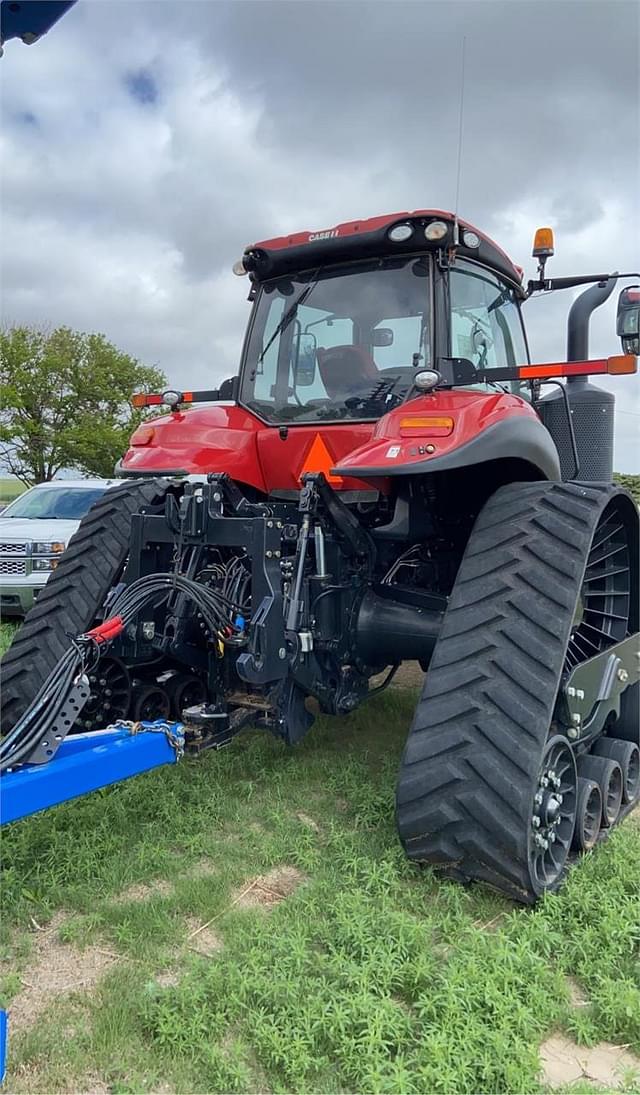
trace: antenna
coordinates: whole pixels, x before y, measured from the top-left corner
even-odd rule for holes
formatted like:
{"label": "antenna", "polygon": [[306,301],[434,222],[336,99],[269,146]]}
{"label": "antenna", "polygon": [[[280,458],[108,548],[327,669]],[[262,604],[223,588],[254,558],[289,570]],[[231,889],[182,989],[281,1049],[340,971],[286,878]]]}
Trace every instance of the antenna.
{"label": "antenna", "polygon": [[466,35],[462,39],[461,64],[460,98],[459,115],[459,124],[457,158],[457,170],[456,189],[454,213],[454,246],[459,245],[458,213],[461,177],[462,151],[464,107],[465,75],[466,45]]}

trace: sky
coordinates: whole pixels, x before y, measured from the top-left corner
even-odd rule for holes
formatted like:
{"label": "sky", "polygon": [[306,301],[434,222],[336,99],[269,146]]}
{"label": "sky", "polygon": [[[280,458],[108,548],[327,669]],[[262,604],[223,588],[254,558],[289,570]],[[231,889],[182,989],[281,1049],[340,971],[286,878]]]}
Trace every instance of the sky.
{"label": "sky", "polygon": [[[247,283],[230,272],[246,244],[291,231],[324,229],[342,221],[407,209],[450,208],[455,204],[462,39],[467,40],[459,213],[494,238],[532,277],[531,240],[537,225],[555,229],[556,254],[547,267],[547,275],[640,270],[640,5],[626,0],[412,0],[179,0],[81,0],[33,47],[9,40],[0,64],[2,296],[3,322],[56,325],[103,333],[121,349],[164,370],[172,386],[207,387],[236,372],[248,313]],[[529,300],[524,309],[533,361],[554,361],[565,356],[567,314],[575,291]],[[640,472],[640,378],[609,381],[617,396],[615,467]],[[616,293],[592,319],[590,357],[621,353],[615,330]]]}

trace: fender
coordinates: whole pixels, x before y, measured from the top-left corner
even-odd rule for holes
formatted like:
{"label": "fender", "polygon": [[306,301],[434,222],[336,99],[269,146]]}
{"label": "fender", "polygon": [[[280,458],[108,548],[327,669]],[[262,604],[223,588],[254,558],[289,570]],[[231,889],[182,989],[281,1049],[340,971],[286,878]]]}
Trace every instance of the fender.
{"label": "fender", "polygon": [[257,436],[261,423],[247,411],[232,403],[219,402],[214,404],[177,412],[144,421],[133,433],[128,449],[116,467],[116,473],[123,477],[170,474],[204,474],[208,472],[225,471],[233,478],[250,485],[263,492],[267,489],[258,457]]}
{"label": "fender", "polygon": [[[531,405],[519,396],[466,390],[436,392],[410,401],[396,408],[379,421],[370,442],[354,450],[332,472],[341,476],[351,475],[359,478],[408,476],[462,468],[470,465],[504,459],[525,460],[536,469],[540,478],[557,481],[561,479],[559,456],[554,442]],[[445,420],[449,425],[429,425],[429,419]]]}

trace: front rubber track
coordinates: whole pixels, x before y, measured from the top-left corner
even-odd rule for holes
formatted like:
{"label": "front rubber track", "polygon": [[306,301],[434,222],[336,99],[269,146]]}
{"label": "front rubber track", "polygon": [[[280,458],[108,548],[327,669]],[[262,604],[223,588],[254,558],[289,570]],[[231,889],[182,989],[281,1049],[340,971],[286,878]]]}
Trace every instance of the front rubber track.
{"label": "front rubber track", "polygon": [[44,681],[69,645],[70,637],[83,633],[94,623],[109,590],[118,581],[128,554],[132,515],[147,507],[161,505],[170,487],[168,479],[126,481],[108,490],[85,515],[56,568],[23,623],[2,660],[1,673],[1,724],[4,732],[11,728],[33,699]]}
{"label": "front rubber track", "polygon": [[474,525],[457,577],[402,760],[397,791],[397,827],[407,854],[413,860],[443,868],[452,878],[484,881],[517,900],[531,904],[539,895],[531,881],[528,856],[533,802],[543,751],[551,724],[566,651],[592,537],[604,508],[615,498],[632,525],[638,519],[628,493],[610,485],[574,483],[525,483],[503,486],[486,504]]}

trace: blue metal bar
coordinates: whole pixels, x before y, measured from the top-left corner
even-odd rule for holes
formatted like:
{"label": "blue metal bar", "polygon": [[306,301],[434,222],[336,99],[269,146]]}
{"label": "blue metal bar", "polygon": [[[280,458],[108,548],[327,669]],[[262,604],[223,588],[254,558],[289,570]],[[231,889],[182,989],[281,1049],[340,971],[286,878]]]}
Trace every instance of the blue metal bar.
{"label": "blue metal bar", "polygon": [[182,756],[184,741],[181,724],[160,721],[142,723],[142,729],[134,733],[128,726],[73,736],[63,741],[51,762],[41,765],[24,765],[0,776],[0,822],[5,824],[159,766],[175,763]]}
{"label": "blue metal bar", "polygon": [[8,1015],[5,1009],[0,1009],[0,1086],[3,1082],[5,1077],[8,1043]]}

